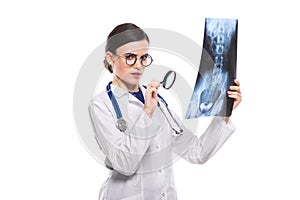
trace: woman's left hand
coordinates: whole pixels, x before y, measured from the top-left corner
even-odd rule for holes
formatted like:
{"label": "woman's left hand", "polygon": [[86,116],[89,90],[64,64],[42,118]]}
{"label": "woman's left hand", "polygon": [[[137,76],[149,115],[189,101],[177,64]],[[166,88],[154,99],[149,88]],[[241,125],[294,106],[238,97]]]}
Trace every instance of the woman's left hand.
{"label": "woman's left hand", "polygon": [[234,100],[233,109],[234,109],[238,106],[242,99],[241,91],[240,87],[240,83],[239,81],[235,79],[234,82],[237,85],[233,86],[230,86],[229,91],[227,91],[228,95],[228,97],[233,98]]}

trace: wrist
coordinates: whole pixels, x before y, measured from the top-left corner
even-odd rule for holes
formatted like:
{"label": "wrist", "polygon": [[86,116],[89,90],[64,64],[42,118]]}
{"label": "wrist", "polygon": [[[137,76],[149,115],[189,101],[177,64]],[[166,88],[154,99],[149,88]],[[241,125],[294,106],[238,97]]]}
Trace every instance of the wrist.
{"label": "wrist", "polygon": [[151,119],[153,112],[152,110],[148,108],[144,108],[143,110]]}
{"label": "wrist", "polygon": [[229,117],[223,117],[223,118],[226,123],[227,125],[229,121]]}

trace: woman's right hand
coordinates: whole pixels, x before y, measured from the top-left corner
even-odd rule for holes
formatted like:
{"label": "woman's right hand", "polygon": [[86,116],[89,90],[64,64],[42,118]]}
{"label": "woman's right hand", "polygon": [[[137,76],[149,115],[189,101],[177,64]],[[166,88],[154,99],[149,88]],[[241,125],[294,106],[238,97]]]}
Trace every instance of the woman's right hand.
{"label": "woman's right hand", "polygon": [[153,82],[148,83],[147,88],[145,92],[145,99],[144,108],[144,112],[146,112],[149,117],[151,117],[157,106],[158,98],[157,93],[158,95],[158,88],[160,85],[160,83],[155,81],[151,81]]}

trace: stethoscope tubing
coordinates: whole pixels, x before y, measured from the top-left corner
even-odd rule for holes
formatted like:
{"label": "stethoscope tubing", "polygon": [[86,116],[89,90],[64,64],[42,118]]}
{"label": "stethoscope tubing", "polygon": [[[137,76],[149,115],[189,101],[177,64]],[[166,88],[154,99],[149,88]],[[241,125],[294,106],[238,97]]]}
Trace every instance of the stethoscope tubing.
{"label": "stethoscope tubing", "polygon": [[[106,88],[107,93],[111,101],[115,111],[117,117],[116,126],[121,132],[124,132],[127,128],[127,123],[125,119],[124,120],[118,103],[112,91],[111,90],[111,83],[113,82],[109,82]],[[180,129],[179,131],[176,130],[171,126],[177,135],[184,131],[181,128],[178,122],[176,121],[168,107],[168,105],[161,95],[157,94],[159,99],[160,100],[164,103],[167,110],[172,119]],[[171,125],[171,123],[170,122],[167,117],[163,111],[159,102],[158,100],[158,107],[160,108],[168,122]],[[143,85],[144,89],[145,88],[147,87]]]}

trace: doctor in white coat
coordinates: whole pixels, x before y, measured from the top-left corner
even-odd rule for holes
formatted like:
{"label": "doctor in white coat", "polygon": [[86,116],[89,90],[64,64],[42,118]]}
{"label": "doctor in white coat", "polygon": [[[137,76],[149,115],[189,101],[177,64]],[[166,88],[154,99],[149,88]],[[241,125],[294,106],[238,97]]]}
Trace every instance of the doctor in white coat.
{"label": "doctor in white coat", "polygon": [[[175,156],[179,156],[192,163],[205,163],[210,157],[214,155],[235,130],[234,126],[228,117],[215,117],[205,132],[199,138],[187,129],[176,114],[168,109],[165,102],[158,94],[159,83],[154,81],[148,84],[146,89],[139,84],[145,69],[152,63],[152,57],[148,54],[149,38],[143,30],[131,23],[117,25],[108,36],[106,47],[106,54],[104,62],[105,67],[113,74],[113,80],[107,85],[106,90],[94,97],[89,103],[89,112],[99,146],[106,156],[105,164],[110,170],[109,177],[102,186],[99,196],[99,200],[140,200],[177,199],[176,190],[173,176],[172,165]],[[231,86],[228,96],[234,99],[234,109],[241,101],[240,83],[235,79],[236,86]]]}

